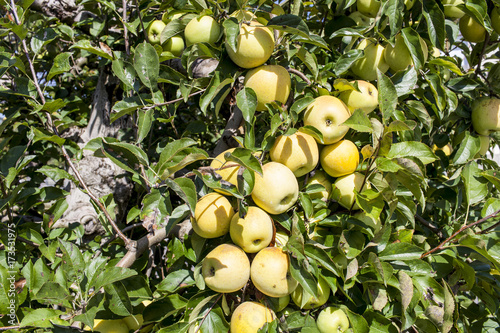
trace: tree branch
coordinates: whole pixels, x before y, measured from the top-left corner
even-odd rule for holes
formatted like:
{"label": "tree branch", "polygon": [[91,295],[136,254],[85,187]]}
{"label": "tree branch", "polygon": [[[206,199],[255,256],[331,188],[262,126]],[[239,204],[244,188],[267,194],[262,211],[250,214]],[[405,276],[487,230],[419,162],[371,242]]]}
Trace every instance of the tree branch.
{"label": "tree branch", "polygon": [[167,233],[165,228],[157,230],[153,234],[149,234],[143,237],[136,242],[136,247],[128,250],[124,257],[117,263],[116,267],[125,267],[127,268],[131,266],[146,250],[162,241],[167,237]]}
{"label": "tree branch", "polygon": [[[169,101],[163,103],[159,103],[149,106],[142,108],[144,110],[148,110],[163,106],[164,106],[178,102],[182,101],[184,100],[183,96],[182,98],[180,98]],[[203,89],[201,90],[196,92],[189,95],[188,94],[188,98],[191,97],[198,95],[204,92],[207,89]]]}
{"label": "tree branch", "polygon": [[415,218],[421,223],[433,232],[441,239],[445,238],[441,230],[436,226],[430,222],[424,219],[424,218],[417,214],[416,216],[415,214]]}
{"label": "tree branch", "polygon": [[303,80],[309,85],[313,84],[312,83],[305,75],[305,74],[293,68],[287,68],[287,71],[294,74],[298,76]]}

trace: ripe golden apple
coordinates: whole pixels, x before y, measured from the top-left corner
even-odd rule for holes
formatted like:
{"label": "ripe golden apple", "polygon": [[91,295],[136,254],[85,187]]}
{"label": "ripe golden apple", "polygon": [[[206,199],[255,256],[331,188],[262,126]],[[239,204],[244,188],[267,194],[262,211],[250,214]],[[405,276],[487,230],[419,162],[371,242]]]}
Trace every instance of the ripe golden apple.
{"label": "ripe golden apple", "polygon": [[483,97],[474,102],[472,106],[472,115],[471,113],[473,127],[476,132],[481,135],[486,136],[491,132],[500,130],[500,99],[492,97]]}
{"label": "ripe golden apple", "polygon": [[278,247],[267,247],[258,252],[254,258],[251,265],[250,272],[251,279],[254,285],[259,291],[268,296],[275,297],[282,297],[288,295],[294,291],[298,284],[298,283],[291,275],[289,271],[290,260],[288,254],[282,251],[282,249]]}
{"label": "ripe golden apple", "polygon": [[[384,54],[384,58],[386,62],[389,66],[392,71],[396,72],[401,70],[405,70],[408,66],[413,65],[413,60],[411,56],[410,52],[401,34],[397,34],[395,38],[395,43],[393,47],[391,44],[387,44]],[[428,56],[428,49],[427,45],[423,39],[419,35],[419,40],[421,48],[424,54],[424,64],[427,60]]]}
{"label": "ripe golden apple", "polygon": [[322,199],[323,201],[327,201],[331,192],[332,188],[332,184],[325,173],[326,172],[320,171],[322,170],[317,170],[311,178],[310,176],[307,182],[307,185],[320,184],[326,189],[320,192],[309,194],[310,198],[313,199]]}
{"label": "ripe golden apple", "polygon": [[252,301],[247,301],[240,304],[234,311],[231,317],[230,324],[230,333],[257,333],[260,328],[266,323],[272,322],[276,317],[273,311],[260,303]]}
{"label": "ripe golden apple", "polygon": [[[339,178],[334,182],[334,185],[332,195],[332,199],[337,201],[341,205],[345,208],[355,210],[359,209],[358,203],[355,203],[356,198],[354,192],[355,188],[358,193],[362,191],[363,180],[365,176],[363,174],[356,172]],[[366,182],[363,187],[363,190],[372,188],[369,182]]]}
{"label": "ripe golden apple", "polygon": [[[295,304],[303,309],[311,309],[319,307],[326,303],[329,297],[330,293],[330,288],[328,284],[324,279],[320,277],[317,283],[317,297],[315,297],[304,290],[302,286],[298,285],[296,289],[292,292],[291,297]],[[305,304],[302,306],[303,302]]]}
{"label": "ripe golden apple", "polygon": [[270,157],[272,161],[284,164],[286,166],[293,172],[296,177],[302,176],[312,171],[317,165],[319,158],[319,153],[318,146],[315,139],[307,134],[298,131],[289,136],[281,135],[277,138],[274,144],[270,150]]}
{"label": "ripe golden apple", "polygon": [[326,173],[333,177],[339,177],[353,173],[359,165],[359,151],[356,145],[351,140],[342,140],[331,145],[326,146],[321,150],[320,159],[321,166]]}
{"label": "ripe golden apple", "polygon": [[258,207],[250,206],[244,218],[240,218],[239,214],[235,214],[231,220],[230,229],[230,234],[232,241],[243,249],[246,253],[255,253],[268,246],[272,240],[274,228],[273,227],[273,222],[269,215],[263,210]]}
{"label": "ripe golden apple", "polygon": [[323,136],[323,144],[332,144],[342,139],[350,128],[341,124],[351,116],[349,110],[343,101],[333,96],[325,95],[316,98],[307,108],[304,115],[304,125],[311,125],[320,131]]}
{"label": "ripe golden apple", "polygon": [[253,89],[257,97],[258,104],[256,111],[262,111],[266,110],[265,104],[276,101],[282,104],[285,104],[290,93],[291,87],[291,82],[290,75],[284,67],[277,65],[265,65],[249,70],[245,77],[244,86]]}
{"label": "ripe golden apple", "polygon": [[442,3],[444,7],[444,12],[445,16],[453,19],[460,18],[465,14],[463,11],[457,8],[457,5],[463,4],[465,2],[462,0],[442,0]]}
{"label": "ripe golden apple", "polygon": [[265,63],[270,57],[274,49],[274,39],[273,32],[268,28],[256,21],[252,21],[250,25],[242,24],[239,35],[237,39],[237,48],[235,53],[226,42],[226,49],[231,60],[237,65],[244,68],[252,68],[257,67]]}
{"label": "ripe golden apple", "polygon": [[498,7],[494,6],[494,7],[491,13],[491,24],[494,30],[499,34],[500,34],[500,11]]}
{"label": "ripe golden apple", "polygon": [[[218,171],[214,171],[223,178],[222,180],[226,181],[236,186],[237,184],[237,177],[240,166],[239,165],[230,167],[224,168],[220,170],[217,170],[222,167],[228,166],[235,163],[230,161],[226,161],[225,156],[224,158],[225,153],[229,153],[233,152],[236,148],[231,148],[221,153],[211,161],[210,167]],[[219,190],[215,190],[221,193],[223,192]],[[230,193],[223,193],[230,195]]]}
{"label": "ripe golden apple", "polygon": [[364,51],[364,55],[354,63],[351,67],[352,72],[358,77],[363,80],[372,81],[377,79],[377,67],[383,74],[389,69],[389,65],[386,62],[384,58],[385,48],[381,45],[367,39],[365,39],[358,44],[357,49]]}
{"label": "ripe golden apple", "polygon": [[464,39],[465,40],[474,43],[484,42],[486,35],[486,29],[480,24],[472,17],[468,15],[465,15],[460,18],[459,23],[459,29]]}
{"label": "ripe golden apple", "polygon": [[160,44],[160,40],[161,34],[166,25],[162,20],[155,20],[150,23],[150,24],[147,29],[147,33],[149,42],[154,45],[156,44]]}
{"label": "ripe golden apple", "polygon": [[162,45],[163,51],[169,52],[173,54],[174,56],[179,57],[182,53],[185,47],[183,38],[180,36],[174,36],[169,39]]}
{"label": "ripe golden apple", "polygon": [[296,177],[290,169],[281,163],[273,162],[269,162],[262,166],[263,177],[258,174],[255,174],[255,184],[251,195],[254,202],[261,208],[271,214],[280,214],[286,211],[294,205],[298,198],[299,187]]}
{"label": "ripe golden apple", "polygon": [[[129,332],[129,328],[126,324],[122,319],[108,320],[110,319],[94,319],[94,324],[93,331],[97,331],[103,333],[127,333]],[[87,326],[83,329],[87,331],[89,331],[93,330],[89,327]]]}
{"label": "ripe golden apple", "polygon": [[186,26],[184,32],[184,36],[186,41],[186,45],[189,46],[196,43],[200,43],[205,42],[214,45],[218,41],[221,29],[218,23],[210,16],[205,15],[205,16],[193,18]]}
{"label": "ripe golden apple", "polygon": [[356,1],[357,5],[357,11],[369,17],[374,18],[375,18],[379,10],[381,5],[381,1],[379,0],[358,0]]}
{"label": "ripe golden apple", "polygon": [[217,292],[224,293],[229,293],[234,292],[244,287],[250,276],[250,262],[245,252],[237,246],[232,244],[221,244],[214,249],[203,259],[202,266],[202,273],[206,286]]}
{"label": "ripe golden apple", "polygon": [[229,200],[219,193],[212,192],[199,199],[196,205],[194,218],[191,219],[193,230],[202,237],[207,238],[216,238],[225,235],[229,230],[231,220],[234,214],[234,211]]}
{"label": "ripe golden apple", "polygon": [[374,85],[369,82],[362,80],[356,80],[359,91],[353,89],[342,91],[339,96],[339,97],[347,106],[351,113],[358,109],[363,110],[365,114],[368,114],[374,110],[378,107],[378,89]]}
{"label": "ripe golden apple", "polygon": [[317,318],[316,324],[318,328],[321,333],[339,333],[346,332],[349,327],[349,322],[348,318],[342,309],[332,306],[326,308],[321,311]]}

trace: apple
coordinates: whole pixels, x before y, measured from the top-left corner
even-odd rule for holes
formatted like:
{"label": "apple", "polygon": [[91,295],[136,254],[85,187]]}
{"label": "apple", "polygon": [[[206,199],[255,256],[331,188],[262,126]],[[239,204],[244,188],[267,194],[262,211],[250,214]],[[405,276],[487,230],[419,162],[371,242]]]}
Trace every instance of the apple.
{"label": "apple", "polygon": [[452,154],[453,150],[453,148],[449,142],[448,144],[440,148],[435,143],[432,147],[432,150],[435,152],[439,150],[443,151],[443,152],[446,156],[450,156]]}
{"label": "apple", "polygon": [[500,131],[500,99],[491,97],[482,97],[474,102],[472,105],[472,114],[471,114],[473,129],[479,134],[485,136],[489,135],[493,131]]}
{"label": "apple", "polygon": [[178,19],[182,17],[183,13],[176,13],[172,14],[172,12],[164,12],[162,16],[162,21],[166,24],[170,23],[170,22]]}
{"label": "apple", "polygon": [[253,190],[251,194],[253,201],[261,208],[271,214],[280,214],[286,211],[294,205],[298,198],[299,186],[294,174],[290,169],[281,163],[274,162],[270,162],[263,165],[262,167],[263,177],[255,173],[255,182]]}
{"label": "apple", "polygon": [[[233,152],[236,148],[231,148],[221,153],[212,160],[210,167],[216,170],[215,172],[222,177],[222,180],[226,181],[236,186],[237,184],[237,177],[240,166],[225,167],[236,163],[230,161],[226,161],[224,155],[229,152],[229,153]],[[232,195],[228,192],[222,191],[217,189],[216,191],[228,195]],[[219,170],[221,167],[224,167],[223,169]]]}
{"label": "apple", "polygon": [[230,333],[257,333],[262,326],[273,321],[276,317],[275,313],[271,309],[260,303],[252,301],[247,301],[240,304],[234,311],[231,317],[230,324]]}
{"label": "apple", "polygon": [[257,97],[258,104],[256,111],[262,111],[266,110],[265,104],[276,101],[282,104],[285,104],[290,93],[291,87],[291,82],[290,75],[286,69],[279,65],[265,65],[249,70],[245,77],[244,84],[245,87],[253,89]]}
{"label": "apple", "polygon": [[150,23],[150,24],[147,29],[147,34],[149,43],[154,45],[156,44],[160,44],[160,40],[161,34],[166,25],[162,20],[155,20]]}
{"label": "apple", "polygon": [[316,98],[307,108],[304,115],[304,125],[309,125],[314,127],[322,133],[323,137],[323,142],[318,142],[325,144],[332,144],[342,139],[348,131],[349,127],[342,125],[351,115],[347,106],[339,99],[333,96],[325,95]]}
{"label": "apple", "polygon": [[272,161],[281,163],[288,167],[293,172],[296,177],[302,176],[312,171],[318,163],[319,157],[319,153],[318,146],[315,139],[311,135],[297,131],[291,135],[280,135],[276,140],[270,151],[270,157]]}
{"label": "apple", "polygon": [[221,293],[229,293],[237,291],[245,286],[250,276],[250,262],[245,252],[237,246],[232,244],[221,244],[214,249],[203,259],[202,266],[202,273],[206,286],[207,286],[214,291]]}
{"label": "apple", "polygon": [[413,8],[414,4],[415,4],[416,0],[404,0],[405,9],[408,11],[412,8]]}
{"label": "apple", "polygon": [[243,21],[247,22],[252,20],[257,19],[256,15],[250,11],[246,10],[239,9],[235,11],[230,15],[228,16],[233,17],[235,17],[239,22]]}
{"label": "apple", "polygon": [[[356,197],[354,191],[361,192],[362,190],[363,181],[365,176],[363,174],[356,172],[339,178],[334,182],[332,195],[332,199],[337,201],[341,205],[347,209],[358,210],[359,206],[355,202]],[[371,187],[370,183],[366,182],[363,187],[363,189],[370,189]]]}
{"label": "apple", "polygon": [[292,292],[291,297],[294,303],[302,309],[311,309],[319,307],[326,303],[329,297],[330,293],[330,288],[328,284],[324,279],[320,277],[317,283],[317,297],[315,297],[304,290],[302,286],[298,285],[296,289]]}
{"label": "apple", "polygon": [[163,51],[169,52],[173,54],[174,56],[179,57],[184,49],[185,46],[183,38],[180,36],[174,36],[169,39],[162,45]]}
{"label": "apple", "polygon": [[331,145],[323,147],[320,154],[320,162],[323,169],[326,173],[333,177],[339,177],[353,173],[359,165],[359,151],[356,145],[351,140],[342,140]]}
{"label": "apple", "polygon": [[264,26],[260,23],[256,21],[251,21],[249,25],[244,23],[241,26],[239,35],[237,39],[237,46],[236,51],[233,51],[226,41],[226,49],[231,60],[237,65],[244,68],[252,68],[257,67],[265,63],[270,57],[274,49],[275,44],[273,33],[270,29]]}
{"label": "apple", "polygon": [[129,328],[126,324],[122,319],[117,319],[113,320],[107,319],[94,319],[94,325],[93,329],[87,326],[83,329],[86,331],[92,331],[90,330],[97,331],[103,333],[129,333]]}
{"label": "apple", "polygon": [[230,234],[232,241],[243,249],[246,253],[255,253],[268,246],[272,240],[274,230],[273,226],[273,222],[269,215],[263,210],[258,207],[250,206],[247,211],[246,215],[242,218],[237,214],[234,215],[231,221],[230,228]]}
{"label": "apple", "polygon": [[218,23],[210,16],[205,15],[205,16],[193,18],[185,27],[184,34],[187,46],[202,42],[207,43],[214,45],[218,41],[221,29]]}
{"label": "apple", "polygon": [[498,7],[494,6],[490,16],[491,18],[491,24],[494,30],[499,34],[500,34],[500,11]]}
{"label": "apple", "polygon": [[465,15],[460,18],[459,23],[459,29],[464,39],[469,42],[475,43],[484,42],[486,35],[486,29],[472,17],[468,15]]}
{"label": "apple", "polygon": [[356,1],[357,7],[357,11],[369,17],[374,18],[376,17],[379,11],[381,5],[381,1],[379,0],[358,0]]}
{"label": "apple", "polygon": [[288,254],[282,251],[282,249],[278,247],[267,247],[257,253],[252,262],[250,269],[250,274],[252,282],[257,289],[264,294],[271,297],[282,297],[291,294],[295,289],[297,287],[298,283],[291,275],[289,271],[290,260]]}
{"label": "apple", "polygon": [[334,306],[330,306],[322,310],[318,316],[316,323],[318,328],[321,333],[339,333],[346,332],[349,327],[349,322],[348,318],[343,310],[339,308]]}
{"label": "apple", "polygon": [[[391,44],[387,44],[384,54],[384,58],[386,62],[389,66],[391,70],[395,72],[406,69],[408,66],[413,65],[413,60],[411,56],[410,52],[401,34],[397,34],[395,38],[395,43],[393,47]],[[421,48],[424,54],[424,64],[427,60],[428,56],[428,49],[427,45],[423,39],[419,35],[419,40]]]}
{"label": "apple", "polygon": [[358,44],[357,49],[364,51],[364,55],[354,63],[351,67],[352,72],[358,77],[363,80],[372,81],[377,78],[377,74],[376,67],[384,74],[389,68],[389,66],[386,62],[384,58],[385,48],[381,45],[373,42],[367,39],[364,39]]}
{"label": "apple", "polygon": [[362,80],[356,80],[359,91],[353,89],[345,90],[340,93],[339,98],[346,104],[348,108],[351,113],[358,109],[362,109],[366,115],[375,110],[378,106],[378,90],[372,83]]}
{"label": "apple", "polygon": [[325,189],[320,192],[314,193],[309,194],[310,198],[314,200],[315,199],[320,199],[324,201],[327,201],[330,195],[332,188],[332,184],[328,178],[325,172],[321,170],[316,170],[313,176],[309,177],[307,181],[307,185],[319,184],[323,186]]}
{"label": "apple", "polygon": [[229,200],[219,193],[212,192],[199,199],[196,205],[194,218],[191,219],[193,230],[200,236],[206,238],[214,238],[222,236],[229,232],[230,224],[232,218],[234,214],[234,211]]}
{"label": "apple", "polygon": [[444,7],[444,13],[446,17],[453,18],[453,19],[460,18],[465,14],[462,10],[458,9],[457,6],[462,4],[465,2],[462,0],[442,0],[442,3]]}
{"label": "apple", "polygon": [[359,26],[369,26],[372,22],[373,20],[374,19],[370,17],[365,15],[358,11],[353,11],[348,17],[355,21],[358,27]]}

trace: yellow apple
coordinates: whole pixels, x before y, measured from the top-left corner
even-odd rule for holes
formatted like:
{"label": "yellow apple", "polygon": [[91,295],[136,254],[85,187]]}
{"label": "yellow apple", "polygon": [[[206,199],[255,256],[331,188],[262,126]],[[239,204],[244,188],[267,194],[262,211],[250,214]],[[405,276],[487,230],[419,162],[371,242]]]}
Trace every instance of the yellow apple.
{"label": "yellow apple", "polygon": [[[122,319],[111,320],[107,319],[94,319],[94,324],[93,331],[101,332],[102,333],[127,333],[129,332],[129,328],[126,324]],[[87,331],[89,331],[93,330],[89,327],[87,326],[83,329]]]}
{"label": "yellow apple", "polygon": [[464,39],[465,40],[474,43],[484,42],[486,35],[486,29],[472,17],[468,15],[465,15],[460,18],[459,23],[459,29]]}
{"label": "yellow apple", "polygon": [[340,93],[339,97],[347,106],[351,113],[358,109],[362,109],[366,115],[375,110],[378,106],[378,89],[374,85],[369,82],[362,80],[356,80],[359,91],[353,89],[345,90]]}
{"label": "yellow apple", "polygon": [[288,295],[294,291],[298,284],[298,283],[291,275],[289,271],[290,260],[288,254],[282,251],[282,249],[278,247],[267,247],[258,252],[254,258],[251,265],[250,272],[251,279],[254,285],[259,291],[268,296],[275,297],[282,297]]}
{"label": "yellow apple", "polygon": [[258,207],[250,206],[244,218],[240,218],[238,214],[234,215],[231,221],[230,228],[230,234],[232,241],[243,249],[246,253],[255,253],[268,246],[272,240],[274,230],[273,226],[273,222],[269,215],[263,210]]}
{"label": "yellow apple", "polygon": [[205,15],[205,16],[193,18],[185,27],[184,34],[187,47],[193,44],[205,42],[214,45],[218,41],[221,29],[218,23],[210,16]]}
{"label": "yellow apple", "polygon": [[270,151],[270,157],[272,161],[281,163],[288,167],[293,172],[296,177],[302,176],[312,171],[317,165],[319,158],[318,146],[315,139],[308,134],[297,131],[291,135],[280,135],[276,140]]}
{"label": "yellow apple", "polygon": [[473,129],[479,134],[485,136],[489,135],[490,132],[500,130],[500,99],[492,97],[484,97],[479,99],[472,104],[472,114],[471,114]]}
{"label": "yellow apple", "polygon": [[180,36],[174,36],[169,39],[162,45],[163,51],[171,52],[174,56],[179,57],[182,53],[185,47],[183,38]]}
{"label": "yellow apple", "polygon": [[370,17],[365,15],[358,11],[355,11],[348,16],[348,17],[355,21],[358,26],[369,26],[372,22],[373,19]]}
{"label": "yellow apple", "polygon": [[150,24],[147,29],[148,40],[151,45],[160,44],[160,40],[161,34],[166,25],[162,20],[155,20],[150,23]]}
{"label": "yellow apple", "polygon": [[432,150],[435,152],[439,150],[443,151],[443,152],[446,156],[450,156],[452,154],[453,150],[453,148],[449,142],[448,144],[440,148],[435,143],[432,147]]}
{"label": "yellow apple", "polygon": [[193,230],[202,237],[207,238],[214,238],[222,236],[229,232],[230,224],[232,218],[234,214],[234,211],[229,200],[219,193],[212,192],[199,199],[196,205],[194,218],[191,219]]}
{"label": "yellow apple", "polygon": [[[355,189],[358,193],[362,191],[363,180],[365,176],[362,174],[357,172],[353,172],[355,173],[338,178],[334,183],[332,195],[332,199],[336,201],[345,208],[354,210],[358,210],[359,208],[358,204],[354,202],[356,198],[354,191]],[[368,181],[363,185],[363,190],[372,188]]]}
{"label": "yellow apple", "polygon": [[[236,186],[237,184],[237,177],[240,166],[239,165],[235,166],[230,166],[235,163],[230,161],[226,161],[224,155],[229,152],[229,153],[233,152],[236,148],[231,148],[221,153],[211,161],[210,167],[211,167],[217,171],[214,172],[222,177],[222,180],[226,181]],[[219,190],[215,190],[227,195],[231,193]],[[223,167],[220,171],[216,169]],[[227,167],[226,169],[226,165],[231,167]]]}
{"label": "yellow apple", "polygon": [[320,192],[314,193],[309,194],[310,198],[313,199],[322,199],[323,201],[327,201],[331,192],[332,188],[332,184],[325,173],[326,172],[324,172],[320,170],[316,170],[313,176],[308,178],[307,185],[320,184],[326,189]]}
{"label": "yellow apple", "polygon": [[291,82],[290,75],[286,69],[279,65],[265,65],[249,70],[245,77],[244,86],[248,88],[252,88],[256,94],[258,103],[256,111],[262,111],[266,110],[265,104],[276,101],[282,104],[285,104],[290,93],[291,87]]}
{"label": "yellow apple", "polygon": [[347,331],[349,327],[349,322],[348,318],[342,309],[337,307],[331,306],[322,310],[318,316],[316,323],[318,328],[321,333],[342,333]]}
{"label": "yellow apple", "polygon": [[357,7],[357,11],[367,16],[372,18],[376,17],[381,5],[381,1],[379,0],[358,0],[356,1]]}
{"label": "yellow apple", "polygon": [[252,68],[257,67],[265,63],[270,57],[274,49],[274,39],[273,32],[268,28],[256,21],[252,21],[250,25],[243,23],[240,29],[240,33],[237,39],[237,45],[236,52],[232,50],[226,41],[226,49],[231,60],[237,65],[244,68]]}
{"label": "yellow apple", "polygon": [[499,34],[500,34],[500,11],[498,7],[494,6],[494,7],[491,13],[491,24],[494,30]]}
{"label": "yellow apple", "polygon": [[377,76],[377,67],[383,74],[389,69],[389,65],[386,62],[384,58],[385,48],[381,45],[367,39],[365,39],[358,44],[357,49],[364,51],[364,55],[354,63],[351,67],[352,72],[359,78],[364,80],[371,81],[376,80]]}
{"label": "yellow apple", "polygon": [[[395,72],[406,69],[408,66],[413,65],[413,60],[411,56],[410,52],[401,34],[397,34],[395,38],[395,43],[393,47],[391,44],[387,44],[384,54],[384,58],[386,62],[389,66],[391,70]],[[419,35],[419,40],[421,48],[424,54],[424,64],[427,60],[428,56],[428,49],[427,45],[423,39]]]}
{"label": "yellow apple", "polygon": [[359,151],[356,145],[351,140],[342,140],[331,145],[326,146],[321,150],[320,159],[321,166],[326,173],[333,177],[339,177],[353,173],[359,165]]}
{"label": "yellow apple", "polygon": [[455,6],[463,4],[465,2],[462,0],[442,0],[442,3],[444,7],[444,13],[446,17],[453,18],[453,19],[460,18],[466,14],[461,10],[459,9]]}
{"label": "yellow apple", "polygon": [[250,262],[245,252],[237,246],[232,244],[221,244],[214,249],[203,259],[202,266],[202,273],[206,286],[215,291],[221,293],[229,293],[237,291],[245,286],[250,276]]}
{"label": "yellow apple", "polygon": [[260,303],[252,301],[247,301],[240,304],[234,311],[231,317],[230,324],[230,333],[257,333],[260,328],[266,323],[272,322],[276,317],[273,311]]}
{"label": "yellow apple", "polygon": [[262,166],[263,177],[258,174],[255,174],[255,184],[251,195],[254,202],[261,208],[271,214],[280,214],[286,211],[294,205],[298,198],[299,187],[296,177],[290,169],[281,163],[273,162],[269,162]]}
{"label": "yellow apple", "polygon": [[325,144],[332,144],[342,139],[348,131],[349,127],[342,125],[350,116],[349,108],[339,99],[333,96],[325,95],[316,98],[307,108],[304,115],[304,125],[309,125],[314,127],[322,133],[323,137],[323,142],[318,142]]}
{"label": "yellow apple", "polygon": [[304,290],[302,286],[298,285],[296,289],[292,292],[291,297],[295,304],[303,309],[311,309],[319,307],[326,303],[329,297],[330,293],[330,288],[328,284],[324,279],[320,277],[317,283],[317,297],[315,297]]}

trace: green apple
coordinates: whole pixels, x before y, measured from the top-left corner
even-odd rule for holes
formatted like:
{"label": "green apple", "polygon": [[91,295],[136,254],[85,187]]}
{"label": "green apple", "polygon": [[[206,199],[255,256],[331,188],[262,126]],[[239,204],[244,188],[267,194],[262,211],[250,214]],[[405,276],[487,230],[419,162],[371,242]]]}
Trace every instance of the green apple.
{"label": "green apple", "polygon": [[221,30],[219,25],[215,19],[210,16],[205,15],[205,16],[193,18],[186,26],[184,32],[185,41],[187,46],[202,42],[207,43],[214,45],[218,41]]}
{"label": "green apple", "polygon": [[359,162],[359,151],[356,145],[351,140],[342,140],[331,145],[324,146],[320,154],[320,162],[323,169],[326,173],[333,177],[341,177],[353,173],[357,169]]}
{"label": "green apple", "polygon": [[357,11],[369,17],[374,18],[375,18],[379,11],[381,5],[381,1],[379,0],[358,0],[356,1],[357,7]]}
{"label": "green apple", "polygon": [[332,195],[332,199],[336,201],[345,208],[347,209],[358,210],[359,208],[358,204],[354,202],[356,199],[354,190],[360,192],[363,190],[372,188],[369,182],[365,183],[362,190],[363,181],[365,176],[363,174],[356,172],[353,173],[339,178],[334,182]]}
{"label": "green apple", "polygon": [[253,201],[261,208],[271,214],[282,214],[294,205],[298,198],[299,188],[297,180],[295,176],[291,170],[283,164],[275,162],[270,162],[263,165],[262,167],[263,177],[255,173],[255,182],[253,190],[251,194]]}
{"label": "green apple", "polygon": [[298,284],[298,283],[291,275],[289,270],[290,262],[289,256],[278,247],[267,247],[258,252],[254,258],[251,265],[250,272],[251,279],[255,287],[264,294],[271,297],[282,297],[288,295],[294,291]]}
{"label": "green apple", "polygon": [[500,131],[500,99],[492,97],[483,97],[474,102],[472,106],[472,114],[471,114],[473,129],[479,134],[484,136],[488,136],[492,131]]}
{"label": "green apple", "polygon": [[358,26],[368,26],[372,24],[373,18],[370,17],[365,15],[358,11],[353,11],[348,17],[355,21]]}
{"label": "green apple", "polygon": [[202,237],[207,238],[214,238],[223,236],[229,232],[230,224],[232,218],[234,214],[234,211],[229,200],[219,193],[212,192],[199,199],[196,205],[194,218],[191,219],[193,230]]}
{"label": "green apple", "polygon": [[266,212],[258,207],[250,206],[247,211],[246,215],[242,218],[237,214],[234,215],[231,221],[230,228],[230,234],[232,241],[243,249],[246,253],[255,253],[268,246],[272,240],[274,229],[272,220]]}
{"label": "green apple", "polygon": [[270,157],[272,161],[284,164],[286,166],[293,172],[296,177],[302,176],[312,171],[318,163],[319,157],[319,153],[318,146],[315,139],[311,135],[298,131],[290,135],[280,135],[276,140],[270,151]]}
{"label": "green apple", "polygon": [[358,44],[357,49],[364,51],[364,55],[354,63],[351,67],[352,72],[358,77],[363,80],[372,81],[377,78],[377,67],[383,74],[389,69],[389,65],[386,62],[384,58],[385,48],[381,45],[367,39],[364,39]]}
{"label": "green apple", "polygon": [[492,11],[490,17],[491,15],[491,24],[494,30],[499,34],[500,34],[500,12],[499,8],[495,6]]}
{"label": "green apple", "polygon": [[244,23],[241,26],[239,35],[237,39],[237,46],[234,52],[226,40],[226,49],[231,60],[237,65],[244,68],[252,68],[257,67],[265,63],[270,57],[274,50],[275,42],[273,32],[268,28],[256,21],[252,21],[249,25]]}
{"label": "green apple", "polygon": [[317,297],[315,297],[304,290],[302,286],[300,285],[292,292],[291,297],[294,303],[302,309],[311,309],[319,307],[326,303],[329,297],[330,293],[330,288],[328,284],[324,279],[320,277],[317,283]]}
{"label": "green apple", "polygon": [[221,293],[229,293],[237,291],[245,286],[250,276],[250,262],[245,252],[237,246],[232,244],[221,244],[214,249],[203,259],[202,266],[202,273],[206,286],[207,286],[214,291]]}
{"label": "green apple", "polygon": [[310,198],[314,200],[315,199],[320,199],[324,201],[327,201],[331,192],[332,188],[332,184],[328,178],[325,172],[321,170],[316,170],[313,176],[309,177],[307,181],[307,185],[319,184],[323,186],[325,189],[320,192],[314,193],[309,194]]}
{"label": "green apple", "polygon": [[346,332],[349,327],[349,321],[344,311],[337,307],[331,306],[322,310],[318,316],[316,323],[318,328],[321,333],[339,333]]}
{"label": "green apple", "polygon": [[362,80],[356,80],[359,91],[352,89],[345,90],[340,93],[339,98],[346,104],[348,108],[351,113],[358,109],[362,109],[366,115],[375,110],[378,106],[378,90],[372,83]]}
{"label": "green apple", "polygon": [[265,65],[252,69],[246,74],[244,82],[245,87],[253,89],[257,97],[257,111],[262,111],[266,110],[265,104],[276,101],[282,104],[285,104],[289,96],[291,89],[291,80],[290,75],[284,67],[277,65]]}
{"label": "green apple", "polygon": [[455,6],[460,5],[464,3],[464,1],[462,0],[442,0],[442,3],[444,7],[444,13],[446,17],[454,19],[459,18],[461,18],[465,13],[461,10]]}
{"label": "green apple", "polygon": [[230,333],[256,333],[266,323],[272,322],[276,317],[273,311],[264,305],[260,303],[252,301],[247,301],[240,304],[234,311],[231,317],[230,324]]}
{"label": "green apple", "polygon": [[316,98],[307,108],[304,115],[304,125],[309,125],[314,127],[322,133],[323,137],[323,142],[318,142],[325,144],[332,144],[342,139],[348,131],[349,127],[342,125],[351,115],[347,106],[339,99],[333,96],[325,95]]}
{"label": "green apple", "polygon": [[160,40],[161,34],[166,25],[162,20],[155,20],[150,23],[150,24],[147,29],[147,33],[149,42],[150,43],[154,45],[156,44],[160,44]]}
{"label": "green apple", "polygon": [[93,329],[87,326],[83,329],[86,331],[91,331],[91,330],[103,333],[127,333],[129,332],[129,328],[126,324],[122,319],[111,320],[107,319],[94,319],[94,325]]}
{"label": "green apple", "polygon": [[178,19],[181,18],[184,13],[178,13],[168,12],[164,12],[162,16],[162,21],[166,24],[170,23],[170,22]]}
{"label": "green apple", "polygon": [[174,36],[169,39],[162,45],[163,51],[169,52],[173,54],[174,56],[179,57],[182,53],[185,47],[183,38],[180,36]]}
{"label": "green apple", "polygon": [[[413,60],[410,52],[401,34],[397,34],[395,40],[394,47],[390,44],[387,45],[384,54],[384,58],[386,62],[389,66],[391,70],[395,72],[406,69],[408,66],[413,65]],[[424,54],[424,64],[427,60],[428,56],[428,49],[427,45],[423,39],[419,35],[419,40],[422,51]]]}
{"label": "green apple", "polygon": [[468,15],[465,15],[460,18],[459,23],[459,29],[464,39],[469,42],[475,43],[484,42],[486,35],[486,29],[472,17]]}
{"label": "green apple", "polygon": [[404,0],[405,9],[408,11],[412,8],[413,8],[414,4],[415,4],[416,0]]}

